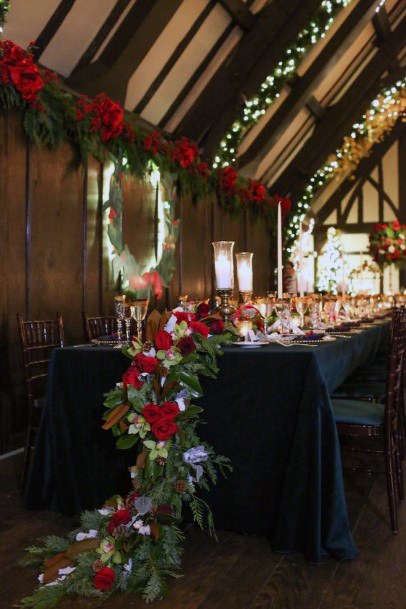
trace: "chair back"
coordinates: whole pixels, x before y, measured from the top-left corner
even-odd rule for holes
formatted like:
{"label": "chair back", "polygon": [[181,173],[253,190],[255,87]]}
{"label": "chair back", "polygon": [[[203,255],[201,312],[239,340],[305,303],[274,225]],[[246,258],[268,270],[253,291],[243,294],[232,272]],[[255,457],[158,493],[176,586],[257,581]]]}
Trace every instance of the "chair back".
{"label": "chair back", "polygon": [[18,329],[24,367],[28,397],[30,407],[33,407],[35,400],[42,398],[45,392],[45,387],[48,370],[48,365],[52,350],[58,347],[64,347],[64,331],[62,314],[57,313],[56,319],[44,320],[25,320],[21,314],[17,314]]}
{"label": "chair back", "polygon": [[406,359],[406,308],[402,307],[393,309],[390,349],[388,357],[388,373],[385,415],[386,433],[392,435],[394,431],[399,435],[403,435],[403,430],[405,413],[404,394]]}
{"label": "chair back", "polygon": [[117,319],[113,316],[88,316],[84,310],[82,313],[84,326],[86,337],[89,342],[101,336],[113,335],[116,330]]}

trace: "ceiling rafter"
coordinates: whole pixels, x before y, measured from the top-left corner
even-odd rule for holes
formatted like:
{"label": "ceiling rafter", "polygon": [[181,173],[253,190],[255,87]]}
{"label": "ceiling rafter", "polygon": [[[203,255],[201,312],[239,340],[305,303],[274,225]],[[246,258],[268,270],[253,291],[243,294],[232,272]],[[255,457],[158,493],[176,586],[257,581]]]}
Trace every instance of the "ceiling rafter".
{"label": "ceiling rafter", "polygon": [[33,53],[36,60],[38,60],[41,55],[44,51],[55,34],[72,8],[76,0],[61,0],[57,7],[45,26],[36,39],[36,48]]}
{"label": "ceiling rafter", "polygon": [[249,31],[255,23],[257,19],[257,15],[254,15],[247,6],[242,0],[219,0],[219,2],[223,7],[229,14],[238,26],[239,25],[245,32]]}
{"label": "ceiling rafter", "polygon": [[323,117],[318,123],[310,137],[294,157],[282,174],[270,188],[274,191],[284,195],[288,193],[294,199],[301,191],[313,173],[321,166],[328,154],[332,152],[341,144],[342,140],[350,131],[353,124],[368,105],[370,101],[384,86],[389,85],[398,77],[402,75],[404,70],[396,74],[391,74],[382,81],[382,76],[392,61],[404,44],[404,29],[405,21],[402,21],[397,28],[382,44],[339,101],[328,108]]}
{"label": "ceiling rafter", "polygon": [[347,177],[340,185],[317,213],[317,224],[321,226],[332,212],[337,209],[340,203],[352,189],[357,180],[365,176],[369,175],[380,160],[386,153],[405,128],[400,121],[385,138],[382,142],[376,144],[373,148],[370,155],[361,161],[351,177]]}
{"label": "ceiling rafter", "polygon": [[123,103],[125,98],[128,80],[144,58],[154,43],[182,3],[182,0],[141,0],[137,0],[97,60],[83,67],[68,78],[67,82],[71,87],[80,89],[89,95],[94,95],[100,90],[104,90],[109,96]]}
{"label": "ceiling rafter", "polygon": [[249,147],[238,159],[238,164],[241,169],[249,164],[249,173],[254,174],[261,161],[274,144],[278,141],[289,124],[298,113],[308,102],[313,92],[324,78],[329,69],[343,55],[375,13],[375,9],[380,0],[360,0],[338,30],[332,37],[302,77],[296,75],[289,84],[291,90],[283,103],[269,120]]}
{"label": "ceiling rafter", "polygon": [[204,147],[205,155],[209,157],[213,154],[225,130],[239,114],[242,97],[253,95],[265,78],[276,64],[287,44],[292,42],[309,21],[321,3],[316,0],[292,0],[288,3],[284,0],[274,0],[274,2],[262,10],[250,31],[241,39],[228,62],[222,65],[205,89],[181,121],[176,132],[185,134],[202,143],[205,135]]}

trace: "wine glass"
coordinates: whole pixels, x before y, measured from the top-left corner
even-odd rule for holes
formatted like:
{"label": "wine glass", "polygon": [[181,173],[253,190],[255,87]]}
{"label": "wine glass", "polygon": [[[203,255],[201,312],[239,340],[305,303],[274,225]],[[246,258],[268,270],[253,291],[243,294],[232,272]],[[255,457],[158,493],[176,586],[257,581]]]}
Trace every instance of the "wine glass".
{"label": "wine glass", "polygon": [[122,338],[122,327],[123,321],[125,317],[125,295],[121,295],[119,296],[115,296],[114,299],[115,314],[117,319],[117,344],[115,348],[122,348],[121,336]]}
{"label": "wine glass", "polygon": [[146,299],[132,301],[130,308],[131,312],[131,317],[136,321],[137,327],[137,333],[138,337],[142,342],[142,323],[146,316],[148,308],[149,300],[148,298]]}
{"label": "wine glass", "polygon": [[282,336],[289,333],[289,329],[291,308],[291,299],[285,295],[284,297],[276,299],[274,304],[274,308],[277,316],[280,321],[281,325],[281,332]]}
{"label": "wine glass", "polygon": [[129,345],[130,344],[131,336],[130,337],[131,331],[131,318],[132,320],[131,311],[131,302],[127,302],[125,306],[125,317],[124,322],[125,320],[126,336],[126,341]]}
{"label": "wine glass", "polygon": [[304,316],[307,306],[307,299],[304,297],[297,297],[295,300],[295,305],[296,309],[300,316],[300,327],[303,328],[304,324]]}

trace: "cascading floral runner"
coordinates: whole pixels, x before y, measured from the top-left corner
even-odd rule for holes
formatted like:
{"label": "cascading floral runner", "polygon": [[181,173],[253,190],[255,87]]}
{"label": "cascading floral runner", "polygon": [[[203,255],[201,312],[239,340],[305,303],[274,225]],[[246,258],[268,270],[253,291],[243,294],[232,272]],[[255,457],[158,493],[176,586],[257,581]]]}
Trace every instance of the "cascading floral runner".
{"label": "cascading floral runner", "polygon": [[118,449],[135,449],[135,463],[131,469],[132,491],[125,497],[115,496],[106,501],[102,508],[82,513],[80,527],[65,537],[46,536],[41,545],[28,548],[29,557],[22,564],[39,566],[39,586],[32,595],[23,599],[20,606],[25,608],[46,609],[53,607],[66,595],[79,595],[104,599],[115,592],[141,593],[148,602],[162,597],[167,591],[167,577],[180,575],[183,536],[180,528],[183,504],[188,504],[195,521],[202,529],[206,523],[211,534],[215,535],[213,518],[209,507],[199,495],[199,489],[207,490],[216,482],[219,472],[225,474],[231,467],[227,457],[216,455],[211,447],[200,440],[197,431],[202,408],[192,403],[202,393],[199,376],[217,377],[217,357],[220,353],[219,346],[233,338],[232,330],[226,332],[221,318],[207,317],[210,308],[202,302],[195,313],[176,311],[162,315],[153,310],[147,321],[146,340],[134,339],[124,352],[132,361],[121,382],[106,395],[103,429],[110,430],[117,439]]}

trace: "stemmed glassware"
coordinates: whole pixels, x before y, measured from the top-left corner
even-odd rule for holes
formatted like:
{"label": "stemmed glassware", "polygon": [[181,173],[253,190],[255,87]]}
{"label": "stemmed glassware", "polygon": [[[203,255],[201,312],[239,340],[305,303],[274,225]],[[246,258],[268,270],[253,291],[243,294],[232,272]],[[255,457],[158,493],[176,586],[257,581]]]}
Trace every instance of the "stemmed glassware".
{"label": "stemmed glassware", "polygon": [[132,301],[130,308],[131,312],[131,317],[136,321],[137,327],[137,335],[140,340],[142,340],[142,323],[146,316],[148,308],[149,300],[148,298],[146,299]]}
{"label": "stemmed glassware", "polygon": [[121,348],[122,346],[121,337],[122,339],[122,328],[123,322],[125,318],[125,295],[118,295],[120,296],[115,296],[114,301],[115,313],[117,320],[117,344],[115,348]]}
{"label": "stemmed glassware", "polygon": [[125,319],[126,337],[126,341],[129,345],[130,344],[131,336],[131,318],[132,320],[131,311],[131,302],[127,302],[125,306]]}
{"label": "stemmed glassware", "polygon": [[291,309],[291,298],[286,296],[275,300],[274,307],[277,316],[280,321],[281,325],[281,336],[289,334],[290,317]]}
{"label": "stemmed glassware", "polygon": [[296,309],[299,314],[300,318],[300,327],[303,328],[304,324],[304,316],[307,306],[307,299],[304,297],[298,297],[296,298],[295,299],[295,305]]}

